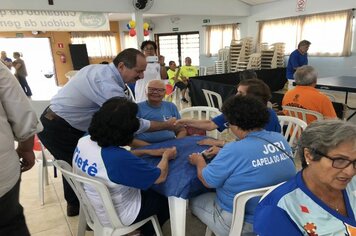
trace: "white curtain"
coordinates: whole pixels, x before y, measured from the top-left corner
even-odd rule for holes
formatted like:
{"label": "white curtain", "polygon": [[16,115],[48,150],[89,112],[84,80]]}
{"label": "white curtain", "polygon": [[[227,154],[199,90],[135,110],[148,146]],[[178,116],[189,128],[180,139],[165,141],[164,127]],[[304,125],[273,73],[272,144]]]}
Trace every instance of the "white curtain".
{"label": "white curtain", "polygon": [[317,14],[294,17],[279,19],[264,21],[259,22],[259,31],[258,42],[272,44],[272,43],[281,42],[285,43],[285,51],[288,55],[297,48],[298,42],[304,39],[309,41],[313,44],[309,47],[308,55],[325,56],[351,56],[352,32],[352,18],[353,14],[352,10],[344,10],[346,11],[341,11]]}
{"label": "white curtain", "polygon": [[117,51],[117,45],[115,37],[113,33],[109,32],[72,32],[71,35],[71,42],[74,44],[86,44],[88,55],[91,58],[101,58],[103,59],[108,58],[112,58],[116,56],[118,52]]}
{"label": "white curtain", "polygon": [[231,40],[236,40],[240,39],[240,33],[238,24],[226,24],[222,25],[212,25],[206,26],[206,35],[205,40],[206,38],[205,47],[205,53],[207,57],[215,56],[217,55],[219,50],[228,46],[230,46],[231,42]]}

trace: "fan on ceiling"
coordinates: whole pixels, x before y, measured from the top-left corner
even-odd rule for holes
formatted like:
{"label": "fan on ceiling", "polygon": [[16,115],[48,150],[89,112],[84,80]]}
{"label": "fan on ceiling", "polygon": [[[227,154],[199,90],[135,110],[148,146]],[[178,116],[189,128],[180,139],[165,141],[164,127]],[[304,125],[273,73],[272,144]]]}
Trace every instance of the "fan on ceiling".
{"label": "fan on ceiling", "polygon": [[150,9],[152,7],[154,0],[133,0],[133,5],[135,9],[135,10],[140,11],[146,11]]}

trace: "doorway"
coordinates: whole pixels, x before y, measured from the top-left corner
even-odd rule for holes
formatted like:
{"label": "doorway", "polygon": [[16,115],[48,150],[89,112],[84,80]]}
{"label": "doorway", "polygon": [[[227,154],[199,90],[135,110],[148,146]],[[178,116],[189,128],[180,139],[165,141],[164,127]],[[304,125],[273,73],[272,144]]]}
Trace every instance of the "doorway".
{"label": "doorway", "polygon": [[[13,52],[18,52],[23,55],[20,57],[24,60],[28,74],[27,79],[29,85],[33,93],[32,100],[50,100],[57,92],[59,88],[56,84],[56,80],[55,76],[54,65],[51,49],[50,40],[49,38],[0,38],[1,51],[5,51],[8,57],[14,60],[13,56]],[[12,68],[12,72],[14,73],[16,69]]]}

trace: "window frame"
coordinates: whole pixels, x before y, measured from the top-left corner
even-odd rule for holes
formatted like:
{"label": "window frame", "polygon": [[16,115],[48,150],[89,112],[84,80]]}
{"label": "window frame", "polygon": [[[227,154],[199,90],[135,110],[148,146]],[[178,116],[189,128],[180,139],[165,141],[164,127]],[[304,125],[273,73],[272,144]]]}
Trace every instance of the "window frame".
{"label": "window frame", "polygon": [[[179,67],[183,65],[184,65],[184,58],[183,60],[182,55],[181,40],[182,42],[181,36],[184,35],[191,35],[195,34],[198,35],[199,39],[199,46],[198,50],[200,50],[200,36],[199,31],[190,31],[186,32],[181,32],[163,33],[155,34],[154,36],[158,49],[158,55],[161,55],[160,44],[159,37],[164,36],[176,36],[178,37],[177,41],[178,55],[178,62],[176,62]],[[196,64],[196,61],[195,63],[193,59],[193,64]],[[196,65],[199,66],[200,62]],[[199,54],[198,57],[199,59]]]}

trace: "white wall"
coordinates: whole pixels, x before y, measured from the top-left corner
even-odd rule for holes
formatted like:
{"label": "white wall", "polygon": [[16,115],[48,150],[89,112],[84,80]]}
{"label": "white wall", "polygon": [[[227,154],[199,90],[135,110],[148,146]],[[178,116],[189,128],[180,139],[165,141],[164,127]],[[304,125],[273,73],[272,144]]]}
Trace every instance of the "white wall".
{"label": "white wall", "polygon": [[[295,11],[296,7],[296,0],[279,0],[281,1],[255,6],[251,8],[251,14],[248,18],[247,33],[250,36],[257,37],[258,25],[256,21],[268,19],[282,18],[284,17],[293,16],[316,13],[334,11],[356,8],[356,0],[311,0],[307,1],[306,10],[301,13]],[[356,33],[354,29],[353,36],[353,47],[352,56],[348,57],[309,57],[309,64],[315,67],[318,71],[320,77],[343,75],[349,75],[356,76]],[[332,32],[325,32],[325,37],[332,37]]]}

